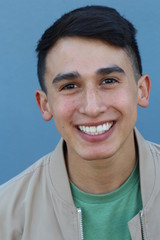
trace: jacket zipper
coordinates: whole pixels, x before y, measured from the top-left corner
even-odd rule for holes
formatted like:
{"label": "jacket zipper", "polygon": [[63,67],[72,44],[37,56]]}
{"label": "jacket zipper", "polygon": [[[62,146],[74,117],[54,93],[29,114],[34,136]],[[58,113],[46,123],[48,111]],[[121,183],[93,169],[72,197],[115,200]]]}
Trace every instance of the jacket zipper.
{"label": "jacket zipper", "polygon": [[[78,214],[78,220],[80,228],[81,240],[84,240],[83,230],[82,215],[82,211],[79,207],[77,210]],[[142,240],[145,240],[144,225],[144,214],[142,209],[139,214],[140,214],[140,218],[141,228]]]}
{"label": "jacket zipper", "polygon": [[83,229],[82,216],[82,211],[79,207],[77,210],[78,214],[78,220],[80,228],[81,240],[84,240]]}
{"label": "jacket zipper", "polygon": [[145,238],[144,225],[144,214],[142,209],[139,214],[140,214],[140,218],[141,228],[142,240],[143,240],[147,239]]}

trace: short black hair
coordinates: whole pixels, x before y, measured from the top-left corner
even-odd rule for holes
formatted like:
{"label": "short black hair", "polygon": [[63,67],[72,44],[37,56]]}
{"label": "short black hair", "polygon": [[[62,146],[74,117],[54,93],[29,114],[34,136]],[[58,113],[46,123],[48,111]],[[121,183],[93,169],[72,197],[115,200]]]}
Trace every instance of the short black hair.
{"label": "short black hair", "polygon": [[134,71],[138,77],[142,74],[142,70],[141,59],[136,39],[136,30],[132,23],[131,23],[117,12],[115,9],[109,7],[103,6],[86,6],[74,10],[69,12],[65,14],[60,18],[50,27],[46,30],[39,41],[36,49],[38,60],[37,71],[40,85],[43,91],[47,92],[44,76],[45,72],[45,67],[46,57],[49,51],[55,44],[59,39],[66,37],[72,37],[76,36],[88,38],[101,40],[113,46],[116,46],[122,48],[126,51],[132,62],[133,67]]}

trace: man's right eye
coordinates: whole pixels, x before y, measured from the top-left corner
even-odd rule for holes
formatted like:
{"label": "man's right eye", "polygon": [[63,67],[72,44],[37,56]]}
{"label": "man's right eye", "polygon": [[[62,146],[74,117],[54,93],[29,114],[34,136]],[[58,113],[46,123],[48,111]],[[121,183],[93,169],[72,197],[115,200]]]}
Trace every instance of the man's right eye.
{"label": "man's right eye", "polygon": [[63,89],[60,90],[68,90],[73,89],[77,87],[75,84],[71,83],[72,84],[68,84],[61,88]]}

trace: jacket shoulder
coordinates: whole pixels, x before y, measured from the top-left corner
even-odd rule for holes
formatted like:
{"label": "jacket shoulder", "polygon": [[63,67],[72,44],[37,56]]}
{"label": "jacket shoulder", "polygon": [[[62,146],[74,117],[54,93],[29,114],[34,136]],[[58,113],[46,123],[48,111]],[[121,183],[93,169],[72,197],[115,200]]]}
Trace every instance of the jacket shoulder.
{"label": "jacket shoulder", "polygon": [[157,160],[159,160],[160,162],[160,144],[155,143],[150,141],[147,141],[150,147],[151,151],[154,156],[156,156]]}
{"label": "jacket shoulder", "polygon": [[23,184],[23,182],[29,182],[35,174],[39,173],[42,170],[40,169],[44,169],[49,163],[50,158],[51,154],[51,152],[40,159],[23,171],[19,174],[0,186],[0,199],[6,191],[11,188],[16,187],[18,188],[19,185]]}
{"label": "jacket shoulder", "polygon": [[19,239],[22,229],[22,224],[24,221],[25,209],[28,202],[32,203],[31,195],[37,194],[37,192],[42,192],[40,183],[41,181],[46,182],[46,175],[47,167],[50,161],[51,154],[48,154],[36,162],[28,168],[18,175],[0,186],[0,239],[5,239],[6,234],[11,235],[14,231],[15,236],[13,234],[10,240],[14,236],[14,239]]}

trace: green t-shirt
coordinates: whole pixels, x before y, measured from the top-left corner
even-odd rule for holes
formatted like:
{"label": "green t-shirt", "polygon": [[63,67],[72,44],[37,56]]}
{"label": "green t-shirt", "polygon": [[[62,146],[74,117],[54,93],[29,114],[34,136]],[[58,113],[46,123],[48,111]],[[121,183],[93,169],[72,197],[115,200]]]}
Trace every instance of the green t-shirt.
{"label": "green t-shirt", "polygon": [[82,214],[83,230],[84,240],[121,240],[119,239],[127,240],[131,239],[128,227],[128,223],[142,208],[142,204],[140,187],[139,178],[139,168],[137,163],[132,173],[126,181],[121,187],[114,191],[110,193],[97,195],[95,194],[89,194],[80,190],[71,182],[71,188],[73,196],[74,201],[77,208],[81,208]]}

